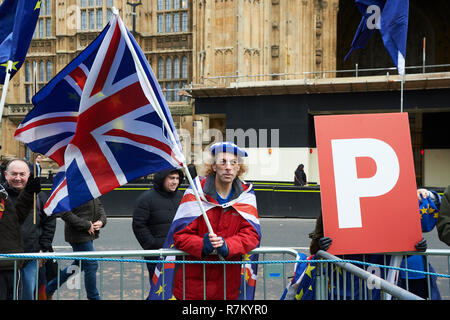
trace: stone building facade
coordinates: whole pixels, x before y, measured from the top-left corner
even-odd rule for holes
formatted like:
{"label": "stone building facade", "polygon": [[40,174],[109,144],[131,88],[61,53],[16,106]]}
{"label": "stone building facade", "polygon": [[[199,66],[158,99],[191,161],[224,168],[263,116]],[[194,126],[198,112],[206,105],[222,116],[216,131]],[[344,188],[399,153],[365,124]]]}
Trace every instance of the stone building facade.
{"label": "stone building facade", "polygon": [[[128,28],[132,31],[135,20],[135,36],[150,63],[157,78],[166,95],[176,126],[183,130],[181,136],[183,147],[189,148],[209,143],[208,138],[195,139],[198,135],[212,128],[224,133],[227,120],[225,114],[195,114],[195,99],[190,98],[191,88],[206,88],[229,89],[235,84],[246,83],[250,89],[254,83],[275,81],[345,77],[356,75],[354,70],[347,73],[341,70],[354,69],[357,63],[360,68],[389,67],[393,66],[379,35],[372,37],[365,50],[356,51],[346,62],[343,58],[348,51],[361,15],[352,0],[128,0],[42,0],[41,13],[25,64],[11,82],[2,121],[1,150],[2,157],[14,156],[21,157],[27,156],[25,146],[13,139],[15,128],[31,108],[33,61],[37,67],[38,87],[42,87],[90,43],[107,23],[112,5],[116,7]],[[427,64],[444,64],[450,62],[450,22],[445,16],[450,6],[447,0],[437,0],[430,2],[411,0],[408,45],[407,66],[422,64],[422,42],[426,40],[427,46],[425,58]],[[362,75],[376,75],[387,71],[372,71]],[[420,125],[420,113],[415,121]],[[289,85],[283,89],[289,93]]]}

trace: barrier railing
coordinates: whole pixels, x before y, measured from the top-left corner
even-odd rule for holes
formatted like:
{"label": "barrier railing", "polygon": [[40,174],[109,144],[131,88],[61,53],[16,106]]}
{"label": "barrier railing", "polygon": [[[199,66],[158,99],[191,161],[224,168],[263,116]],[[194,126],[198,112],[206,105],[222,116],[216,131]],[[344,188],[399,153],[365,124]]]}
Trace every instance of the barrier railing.
{"label": "barrier railing", "polygon": [[[181,257],[180,260],[169,262],[184,264],[188,263],[184,258],[187,254],[175,249],[162,249],[158,250],[142,250],[75,252],[42,253],[24,254],[0,254],[0,260],[14,260],[16,269],[18,260],[29,260],[52,259],[57,262],[59,279],[62,262],[68,260],[77,260],[77,264],[80,269],[83,260],[96,260],[99,264],[99,290],[101,298],[110,300],[121,299],[145,299],[149,291],[149,283],[145,263],[149,261],[154,263],[160,258],[171,256]],[[386,270],[404,270],[408,267],[401,268],[364,262],[342,260],[326,252],[319,251],[316,256],[325,260],[313,260],[318,268],[315,295],[315,299],[345,299],[345,296],[339,296],[339,292],[346,292],[349,287],[354,299],[374,299],[371,286],[382,291],[380,299],[390,299],[391,295],[394,299],[422,299],[410,292],[386,281],[386,273],[381,277],[363,268],[370,266],[382,267]],[[297,250],[283,247],[262,247],[249,252],[260,256],[258,261],[216,261],[212,263],[227,264],[244,264],[255,263],[262,266],[258,271],[258,277],[255,299],[262,300],[278,300],[287,286],[288,277],[294,272],[292,266],[296,263],[306,263],[311,261],[297,260]],[[71,289],[77,290],[62,290],[58,279],[58,288],[54,295],[54,299],[82,299],[82,277],[80,271],[75,276]],[[428,268],[428,256],[442,256],[447,257],[447,274],[437,274],[437,276],[450,278],[448,274],[450,263],[450,250],[427,250],[427,253],[406,253],[422,255],[427,259],[427,268],[423,273],[428,277],[433,274]],[[333,268],[344,273],[349,273],[351,280],[346,282],[347,278],[344,274],[342,284],[338,275],[333,278]],[[213,262],[203,261],[195,262],[189,261],[189,263],[196,263],[208,264]],[[127,264],[132,266],[130,272],[126,273]],[[154,260],[143,260],[144,256],[154,258]],[[406,275],[417,272],[413,270],[407,270]],[[18,298],[16,289],[14,289],[14,299]],[[430,292],[430,280],[428,279],[428,292]],[[355,276],[359,284],[355,288]],[[119,293],[114,290],[118,283]],[[38,298],[38,289],[36,288],[35,297]]]}

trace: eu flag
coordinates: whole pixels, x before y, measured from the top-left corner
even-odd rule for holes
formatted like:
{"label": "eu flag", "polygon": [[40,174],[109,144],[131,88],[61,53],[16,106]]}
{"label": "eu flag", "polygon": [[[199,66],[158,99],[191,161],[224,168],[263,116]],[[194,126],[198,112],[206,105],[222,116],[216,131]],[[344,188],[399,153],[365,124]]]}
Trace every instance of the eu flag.
{"label": "eu flag", "polygon": [[377,28],[380,31],[385,47],[398,70],[399,74],[404,74],[405,65],[407,34],[408,28],[409,6],[409,0],[355,0],[357,7],[363,16],[352,42],[350,52],[345,56],[345,61],[353,51],[364,47]]}
{"label": "eu flag", "polygon": [[0,84],[4,83],[6,74],[6,70],[8,61],[12,61],[11,79],[24,62],[36,25],[39,16],[41,0],[4,0],[0,7]]}

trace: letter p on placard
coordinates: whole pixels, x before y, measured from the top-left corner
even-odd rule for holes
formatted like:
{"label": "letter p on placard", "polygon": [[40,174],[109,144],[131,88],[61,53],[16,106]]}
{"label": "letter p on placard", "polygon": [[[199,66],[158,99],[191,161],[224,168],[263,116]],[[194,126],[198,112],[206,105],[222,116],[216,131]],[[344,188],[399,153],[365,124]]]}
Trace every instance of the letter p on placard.
{"label": "letter p on placard", "polygon": [[416,181],[412,152],[408,113],[336,115],[314,116],[319,169],[319,180],[324,231],[324,236],[334,239],[328,251],[333,254],[353,254],[410,251],[415,251],[414,245],[422,238],[421,232]]}
{"label": "letter p on placard", "polygon": [[[337,203],[339,228],[357,228],[362,227],[360,200],[363,197],[373,197],[380,196],[392,190],[398,181],[400,168],[398,158],[395,152],[390,145],[383,141],[371,138],[364,138],[362,139],[339,139],[331,140]],[[357,173],[357,157],[367,157],[372,159],[376,165],[376,172],[371,178],[358,178]]]}

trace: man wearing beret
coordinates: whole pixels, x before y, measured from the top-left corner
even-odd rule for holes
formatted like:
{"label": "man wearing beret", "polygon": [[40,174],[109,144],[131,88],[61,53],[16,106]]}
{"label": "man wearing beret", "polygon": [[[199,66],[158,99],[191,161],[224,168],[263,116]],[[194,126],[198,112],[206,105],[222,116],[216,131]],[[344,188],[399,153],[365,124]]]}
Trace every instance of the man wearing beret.
{"label": "man wearing beret", "polygon": [[[209,232],[203,216],[201,215],[184,228],[173,235],[175,247],[188,253],[187,260],[219,260],[220,257],[227,260],[240,261],[244,255],[259,245],[261,235],[259,225],[259,220],[256,207],[256,199],[251,184],[244,182],[239,179],[247,170],[242,158],[247,156],[246,152],[231,142],[219,142],[210,147],[212,160],[205,165],[205,177],[198,178],[196,184],[205,204],[206,213],[214,233]],[[178,299],[238,299],[241,282],[241,264],[229,264],[225,266],[221,264],[206,264],[204,268],[202,264],[186,264],[183,268],[179,268],[175,276],[175,285],[172,294]]]}

